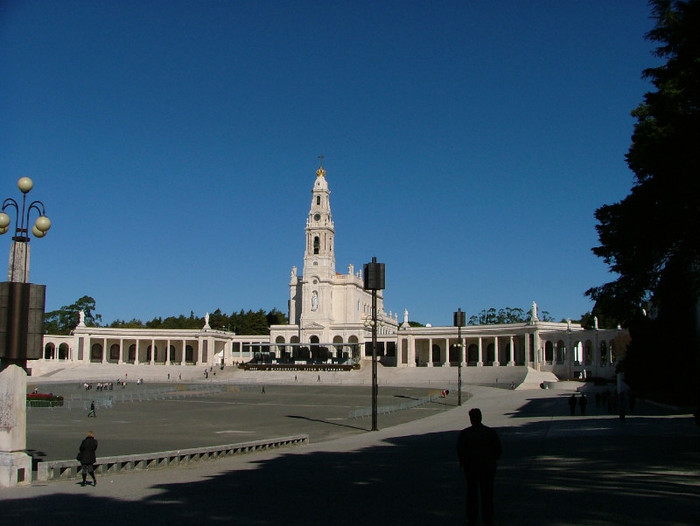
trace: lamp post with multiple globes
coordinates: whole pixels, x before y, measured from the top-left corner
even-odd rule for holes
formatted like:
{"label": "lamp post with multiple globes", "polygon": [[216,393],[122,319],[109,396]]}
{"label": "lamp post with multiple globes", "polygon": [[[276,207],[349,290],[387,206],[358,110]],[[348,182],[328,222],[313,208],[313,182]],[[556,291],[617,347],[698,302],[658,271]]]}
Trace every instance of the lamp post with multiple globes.
{"label": "lamp post with multiple globes", "polygon": [[30,232],[37,238],[43,238],[51,227],[51,222],[46,215],[44,204],[36,199],[27,205],[27,194],[33,189],[33,181],[28,177],[23,177],[18,180],[17,186],[23,194],[21,204],[9,197],[3,201],[0,216],[0,235],[4,234],[9,231],[11,220],[6,211],[11,208],[15,208],[15,232],[11,249],[8,270],[8,282],[28,283],[29,279],[29,244],[30,238],[29,233],[30,215],[33,210],[39,214]]}
{"label": "lamp post with multiple globes", "polygon": [[[15,213],[14,233],[10,250],[7,282],[0,283],[0,371],[14,364],[26,370],[28,359],[41,358],[42,348],[45,296],[45,286],[29,283],[30,239],[30,232],[34,237],[43,238],[51,227],[51,222],[46,215],[44,203],[37,200],[28,203],[27,195],[33,188],[33,181],[27,177],[23,177],[18,180],[17,185],[23,195],[21,201],[10,198],[5,199],[0,210],[0,235],[7,233],[10,229],[11,219],[8,213],[13,208]],[[31,228],[30,217],[34,211],[38,216]]]}
{"label": "lamp post with multiple globes", "polygon": [[[9,197],[3,201],[0,211],[0,236],[10,230],[11,219],[7,212],[14,208],[16,218],[10,253],[7,282],[0,282],[0,362],[1,408],[3,426],[0,426],[0,488],[31,483],[32,468],[32,458],[24,452],[26,448],[26,393],[27,361],[40,358],[42,353],[45,294],[45,286],[29,283],[29,250],[30,232],[37,238],[44,237],[52,225],[46,214],[44,204],[40,201],[27,202],[27,195],[33,188],[33,181],[27,177],[21,177],[17,184],[22,194],[21,203]],[[30,231],[30,217],[34,211],[39,215]]]}

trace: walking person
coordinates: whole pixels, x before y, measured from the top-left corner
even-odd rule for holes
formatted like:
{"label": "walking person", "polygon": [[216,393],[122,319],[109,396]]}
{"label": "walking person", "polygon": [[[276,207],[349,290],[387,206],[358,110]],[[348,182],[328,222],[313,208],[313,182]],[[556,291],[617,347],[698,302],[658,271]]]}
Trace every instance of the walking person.
{"label": "walking person", "polygon": [[571,416],[575,416],[577,402],[575,394],[572,394],[568,401],[570,409],[570,414]]}
{"label": "walking person", "polygon": [[81,471],[82,479],[81,486],[85,486],[86,484],[87,475],[89,474],[93,482],[93,486],[96,486],[96,479],[94,471],[94,465],[96,462],[96,451],[98,444],[97,440],[94,437],[94,431],[88,431],[86,436],[80,444],[79,451],[77,458],[81,465]]}
{"label": "walking person", "polygon": [[462,430],[459,435],[457,446],[458,459],[466,480],[466,507],[467,525],[476,526],[479,513],[479,502],[480,500],[483,523],[488,526],[493,525],[494,511],[493,507],[494,487],[494,481],[497,464],[502,452],[501,442],[496,431],[482,424],[482,414],[479,408],[474,408],[469,411],[471,426]]}
{"label": "walking person", "polygon": [[587,404],[587,399],[583,392],[579,400],[579,404],[581,411],[581,415],[585,415],[586,408]]}
{"label": "walking person", "polygon": [[95,417],[96,419],[96,410],[95,403],[93,400],[90,405],[90,410],[87,416],[90,417]]}

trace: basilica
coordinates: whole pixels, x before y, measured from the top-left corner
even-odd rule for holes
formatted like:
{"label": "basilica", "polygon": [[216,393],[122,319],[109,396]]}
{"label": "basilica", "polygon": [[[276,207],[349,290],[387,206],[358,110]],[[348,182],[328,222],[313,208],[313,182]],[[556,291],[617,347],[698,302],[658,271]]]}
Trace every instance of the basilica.
{"label": "basilica", "polygon": [[[372,292],[364,288],[363,271],[349,264],[346,273],[337,273],[335,258],[335,230],[331,210],[330,191],[325,169],[321,165],[316,171],[311,190],[311,200],[305,224],[305,242],[302,269],[292,265],[289,280],[288,325],[272,325],[269,336],[246,335],[210,328],[207,315],[202,329],[170,330],[88,327],[81,321],[70,336],[44,335],[42,358],[28,363],[29,368],[44,369],[44,365],[77,364],[118,364],[198,366],[262,365],[283,368],[313,364],[319,367],[362,367],[372,356]],[[474,372],[487,372],[492,377],[505,376],[509,368],[526,368],[551,372],[561,378],[593,376],[611,378],[615,372],[615,351],[624,347],[626,331],[619,329],[586,329],[571,321],[560,323],[540,321],[534,301],[527,322],[516,324],[413,327],[408,322],[408,311],[404,310],[401,322],[397,313],[385,312],[383,290],[376,292],[376,331],[378,360],[385,367],[465,367]]]}

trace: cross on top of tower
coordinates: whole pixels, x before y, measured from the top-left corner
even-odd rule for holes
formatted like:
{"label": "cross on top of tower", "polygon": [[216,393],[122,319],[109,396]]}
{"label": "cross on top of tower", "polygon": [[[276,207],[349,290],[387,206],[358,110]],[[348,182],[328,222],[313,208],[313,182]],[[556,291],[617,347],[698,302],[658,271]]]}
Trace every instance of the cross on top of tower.
{"label": "cross on top of tower", "polygon": [[317,177],[324,177],[326,173],[325,168],[324,170],[322,163],[324,158],[323,154],[318,156],[320,162],[319,163],[319,167],[317,171],[316,170]]}

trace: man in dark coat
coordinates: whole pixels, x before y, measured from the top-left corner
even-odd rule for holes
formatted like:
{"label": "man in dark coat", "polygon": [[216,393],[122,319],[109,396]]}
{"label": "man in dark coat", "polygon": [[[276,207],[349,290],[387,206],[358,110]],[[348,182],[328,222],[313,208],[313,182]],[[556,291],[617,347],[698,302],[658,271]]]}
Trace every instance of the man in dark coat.
{"label": "man in dark coat", "polygon": [[477,525],[480,495],[482,516],[484,524],[488,526],[493,524],[493,507],[494,481],[497,463],[502,451],[500,440],[496,432],[492,429],[482,424],[482,414],[478,408],[474,408],[469,411],[471,426],[461,431],[459,437],[457,447],[459,462],[466,478],[466,504],[467,524],[473,526]]}
{"label": "man in dark coat", "polygon": [[85,486],[86,484],[87,475],[89,474],[93,481],[93,486],[96,486],[96,479],[94,471],[94,465],[96,462],[96,451],[98,444],[97,440],[94,437],[93,431],[88,431],[87,435],[80,445],[77,459],[81,464],[82,481],[81,486]]}

